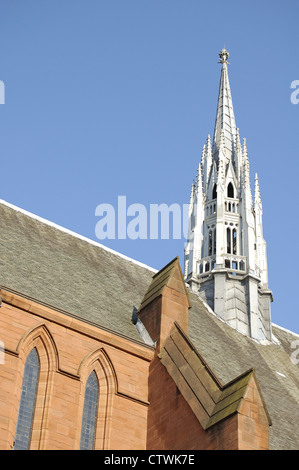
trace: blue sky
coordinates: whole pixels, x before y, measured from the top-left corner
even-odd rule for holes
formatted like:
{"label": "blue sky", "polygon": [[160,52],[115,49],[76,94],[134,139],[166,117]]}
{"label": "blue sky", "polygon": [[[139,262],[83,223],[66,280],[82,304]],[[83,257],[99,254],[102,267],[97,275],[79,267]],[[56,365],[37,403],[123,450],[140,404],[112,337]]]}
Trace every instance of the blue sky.
{"label": "blue sky", "polygon": [[[298,56],[298,24],[299,4],[297,0],[261,2],[178,0],[25,0],[0,0],[0,79],[5,85],[5,104],[0,106],[1,198],[24,209],[96,241],[95,230],[96,223],[95,208],[102,203],[117,204],[118,195],[126,195],[128,204],[178,203],[182,205],[189,202],[190,190],[207,136],[213,134],[220,73],[218,54],[225,44],[230,53],[229,74],[235,114],[241,137],[247,139],[252,185],[256,171],[259,176],[264,215],[264,230],[268,251],[269,283],[274,295],[272,321],[299,334],[299,321],[297,297],[298,229],[298,159],[299,151],[298,130],[299,106],[291,103],[291,82],[299,79]],[[101,241],[106,246],[159,270],[177,255],[183,260],[184,240],[116,240]]]}

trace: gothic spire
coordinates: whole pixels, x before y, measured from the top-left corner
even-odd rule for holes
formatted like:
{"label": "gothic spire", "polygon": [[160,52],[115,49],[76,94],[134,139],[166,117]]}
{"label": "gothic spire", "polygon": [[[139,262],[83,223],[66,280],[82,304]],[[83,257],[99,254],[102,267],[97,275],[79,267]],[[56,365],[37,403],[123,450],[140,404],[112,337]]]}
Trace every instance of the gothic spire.
{"label": "gothic spire", "polygon": [[218,152],[222,130],[224,135],[225,148],[227,149],[227,157],[231,156],[233,151],[233,147],[237,133],[231,93],[227,67],[229,54],[226,49],[222,49],[219,55],[220,59],[219,62],[222,63],[222,67],[218,98],[213,145],[213,157],[218,161]]}
{"label": "gothic spire", "polygon": [[255,180],[255,200],[253,204],[250,180],[250,170],[246,138],[241,145],[239,131],[236,127],[227,69],[229,53],[224,48],[219,55],[222,66],[213,143],[209,136],[204,146],[196,179],[192,187],[189,211],[189,228],[185,252],[185,276],[191,290],[201,296],[216,314],[234,328],[258,341],[271,340],[271,308],[272,294],[268,287],[266,248],[262,227],[262,207],[258,179]]}

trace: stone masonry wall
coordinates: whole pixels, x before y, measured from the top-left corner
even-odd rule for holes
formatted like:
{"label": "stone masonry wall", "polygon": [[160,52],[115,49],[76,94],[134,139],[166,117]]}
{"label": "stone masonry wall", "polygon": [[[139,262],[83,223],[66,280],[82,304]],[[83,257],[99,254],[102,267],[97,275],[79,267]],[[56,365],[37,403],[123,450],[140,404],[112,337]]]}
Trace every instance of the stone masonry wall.
{"label": "stone masonry wall", "polygon": [[86,380],[93,369],[97,373],[100,389],[100,397],[95,444],[95,449],[145,449],[146,445],[148,398],[148,368],[154,353],[151,349],[85,323],[48,308],[7,292],[1,292],[3,300],[0,310],[0,330],[5,349],[4,364],[0,364],[0,450],[13,448],[25,360],[32,348],[36,347],[40,361],[40,373],[30,449],[79,450],[82,417]]}

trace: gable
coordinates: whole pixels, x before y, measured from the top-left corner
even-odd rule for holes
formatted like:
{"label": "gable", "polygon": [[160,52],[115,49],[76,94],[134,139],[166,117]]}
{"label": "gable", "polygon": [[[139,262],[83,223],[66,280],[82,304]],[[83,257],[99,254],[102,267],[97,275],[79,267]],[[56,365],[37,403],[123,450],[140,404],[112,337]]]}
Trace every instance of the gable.
{"label": "gable", "polygon": [[[239,377],[235,378],[229,383],[223,385],[213,373],[206,362],[180,328],[178,324],[175,324],[159,355],[161,361],[175,382],[178,388],[188,403],[204,429],[207,429],[239,411],[247,394],[248,386],[254,377],[254,373],[252,369],[246,372]],[[268,422],[271,425],[271,421],[266,410]],[[264,408],[263,398],[260,398],[260,402]]]}

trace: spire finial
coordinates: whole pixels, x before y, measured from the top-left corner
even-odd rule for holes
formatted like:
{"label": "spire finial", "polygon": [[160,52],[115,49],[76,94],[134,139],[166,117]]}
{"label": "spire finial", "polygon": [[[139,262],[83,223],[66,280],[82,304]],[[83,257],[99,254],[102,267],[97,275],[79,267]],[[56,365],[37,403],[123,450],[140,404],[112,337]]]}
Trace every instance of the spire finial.
{"label": "spire finial", "polygon": [[224,47],[219,54],[220,59],[219,62],[220,63],[224,64],[225,63],[229,63],[227,62],[229,55],[229,53]]}

